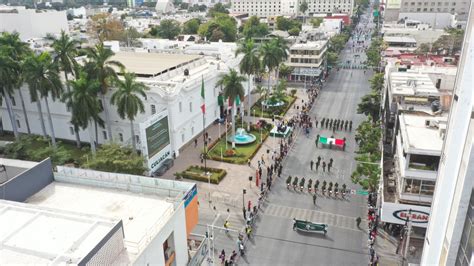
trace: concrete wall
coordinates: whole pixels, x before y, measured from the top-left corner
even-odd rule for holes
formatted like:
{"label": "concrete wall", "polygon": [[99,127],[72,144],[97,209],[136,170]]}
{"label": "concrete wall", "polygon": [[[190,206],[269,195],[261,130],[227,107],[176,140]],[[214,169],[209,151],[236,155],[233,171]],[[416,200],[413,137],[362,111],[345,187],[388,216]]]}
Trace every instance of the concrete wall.
{"label": "concrete wall", "polygon": [[49,184],[54,181],[52,165],[49,158],[39,163],[35,166],[27,170],[6,182],[0,185],[0,191],[2,191],[2,199],[13,201],[22,202],[45,187]]}
{"label": "concrete wall", "polygon": [[[175,259],[175,265],[186,265],[188,261],[187,239],[186,228],[186,221],[184,203],[182,203],[175,211],[173,215],[149,244],[145,250],[141,253],[134,263],[134,265],[147,265],[152,262],[156,263],[153,265],[165,265],[165,261],[163,249],[163,244],[168,237],[173,233],[174,235]],[[157,264],[156,262],[161,262]]]}
{"label": "concrete wall", "polygon": [[473,162],[466,152],[472,150],[472,131],[470,131],[474,102],[474,93],[472,88],[473,80],[474,63],[472,59],[474,48],[474,36],[473,32],[474,26],[473,9],[471,5],[470,18],[468,23],[464,40],[464,45],[460,61],[451,111],[449,117],[446,136],[440,163],[435,191],[432,206],[437,206],[432,210],[424,245],[421,265],[440,265],[444,261],[449,265],[453,265],[451,260],[456,250],[455,246],[459,244],[459,231],[453,230],[462,230],[459,220],[459,216],[463,211],[462,196],[471,196],[464,190],[472,188],[472,175],[471,171]]}
{"label": "concrete wall", "polygon": [[59,34],[63,30],[67,32],[69,31],[67,22],[66,11],[52,11],[37,13],[35,10],[29,9],[27,10],[19,10],[19,13],[0,13],[0,32],[5,31],[11,32],[16,31],[20,33],[20,38],[23,40],[27,40],[33,38],[44,38],[48,33],[55,34]]}

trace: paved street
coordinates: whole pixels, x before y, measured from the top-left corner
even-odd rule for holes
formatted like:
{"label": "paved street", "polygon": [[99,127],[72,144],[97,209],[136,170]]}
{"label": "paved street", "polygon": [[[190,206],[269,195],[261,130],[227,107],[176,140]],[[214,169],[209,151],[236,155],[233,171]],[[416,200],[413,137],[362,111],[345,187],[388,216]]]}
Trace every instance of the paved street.
{"label": "paved street", "polygon": [[[356,217],[366,218],[366,196],[352,195],[345,200],[325,197],[319,194],[316,207],[313,205],[312,198],[308,192],[297,192],[287,189],[285,182],[288,175],[314,179],[338,182],[341,186],[344,182],[349,188],[359,188],[351,183],[350,174],[355,167],[354,154],[356,147],[354,139],[354,131],[358,124],[364,119],[363,115],[356,114],[357,105],[361,97],[369,91],[368,79],[372,75],[368,71],[365,75],[363,70],[342,69],[331,73],[311,112],[311,116],[319,121],[324,117],[336,119],[352,120],[354,124],[352,132],[346,131],[335,131],[318,128],[313,128],[309,138],[303,135],[298,136],[296,143],[285,162],[284,173],[283,177],[277,181],[268,199],[261,219],[256,228],[254,238],[247,247],[247,255],[239,260],[239,264],[262,265],[360,265],[368,263],[367,234],[365,230],[357,229],[355,222]],[[292,231],[292,218],[307,219],[316,222],[328,223],[329,227],[327,236],[318,233],[314,234],[305,234]],[[317,134],[339,138],[347,137],[347,144],[346,152],[324,148],[316,148],[314,142]],[[328,162],[330,158],[334,158],[334,167],[330,173],[323,173],[320,167],[319,172],[309,170],[311,158],[315,161],[317,156],[321,156],[323,161]],[[353,58],[352,52],[346,51],[342,55],[341,61]],[[361,226],[367,226],[365,220]]]}

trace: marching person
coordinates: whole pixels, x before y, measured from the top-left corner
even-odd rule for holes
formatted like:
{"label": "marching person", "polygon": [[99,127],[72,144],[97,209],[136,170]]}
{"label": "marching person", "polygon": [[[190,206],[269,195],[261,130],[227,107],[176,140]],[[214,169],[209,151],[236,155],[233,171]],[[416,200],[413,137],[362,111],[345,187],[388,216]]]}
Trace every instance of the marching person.
{"label": "marching person", "polygon": [[362,218],[358,217],[356,219],[357,228],[359,228],[360,230],[361,219]]}
{"label": "marching person", "polygon": [[316,202],[317,198],[316,194],[317,193],[313,194],[313,204],[316,205]]}
{"label": "marching person", "polygon": [[224,224],[224,227],[227,234],[229,231],[229,225],[230,225],[227,219]]}
{"label": "marching person", "polygon": [[326,162],[323,161],[322,165],[323,169],[323,172],[325,172],[326,166]]}
{"label": "marching person", "polygon": [[312,172],[313,169],[314,162],[312,159],[310,162],[310,168]]}

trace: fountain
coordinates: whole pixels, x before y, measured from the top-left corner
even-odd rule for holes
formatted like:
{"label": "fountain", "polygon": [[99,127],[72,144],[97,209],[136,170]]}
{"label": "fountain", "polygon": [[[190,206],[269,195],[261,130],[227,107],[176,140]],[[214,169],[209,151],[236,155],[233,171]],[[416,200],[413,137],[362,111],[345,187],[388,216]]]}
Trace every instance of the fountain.
{"label": "fountain", "polygon": [[267,108],[272,107],[279,107],[285,105],[285,102],[277,98],[278,97],[271,96],[269,99],[265,100],[262,101],[262,105]]}
{"label": "fountain", "polygon": [[228,137],[227,141],[230,142],[234,141],[236,145],[241,145],[253,143],[256,139],[255,135],[247,133],[244,128],[237,128],[235,136]]}

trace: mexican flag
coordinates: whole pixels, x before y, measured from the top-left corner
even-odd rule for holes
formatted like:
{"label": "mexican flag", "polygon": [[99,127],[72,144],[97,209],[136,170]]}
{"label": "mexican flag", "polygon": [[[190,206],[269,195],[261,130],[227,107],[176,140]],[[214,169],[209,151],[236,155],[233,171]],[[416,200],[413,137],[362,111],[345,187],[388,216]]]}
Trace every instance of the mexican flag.
{"label": "mexican flag", "polygon": [[342,139],[330,138],[322,136],[319,137],[319,141],[321,144],[325,144],[329,145],[331,142],[334,145],[343,146],[345,141]]}
{"label": "mexican flag", "polygon": [[201,109],[203,114],[205,114],[206,107],[205,104],[205,94],[204,81],[202,76],[201,94]]}

